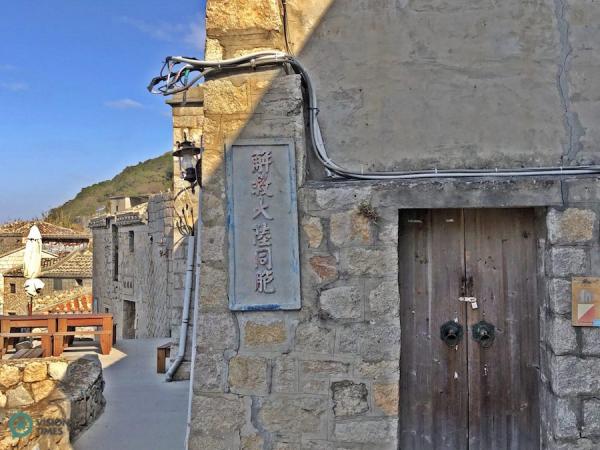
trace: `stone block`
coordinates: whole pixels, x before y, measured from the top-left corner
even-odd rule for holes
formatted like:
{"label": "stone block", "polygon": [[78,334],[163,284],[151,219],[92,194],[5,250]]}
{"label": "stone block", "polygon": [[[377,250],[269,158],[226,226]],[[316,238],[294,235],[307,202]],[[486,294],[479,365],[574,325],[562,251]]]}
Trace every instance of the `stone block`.
{"label": "stone block", "polygon": [[330,319],[334,320],[347,319],[360,319],[363,314],[363,310],[362,293],[360,288],[352,286],[342,286],[325,290],[320,293],[319,302],[319,314],[322,319]]}
{"label": "stone block", "polygon": [[202,281],[201,286],[201,306],[207,308],[227,307],[228,303],[227,290],[227,271],[223,269],[212,267],[207,264],[203,264],[201,268],[201,277]]}
{"label": "stone block", "polygon": [[573,247],[553,247],[550,251],[550,261],[553,275],[566,277],[572,275],[585,275],[588,269],[588,258],[585,249]]}
{"label": "stone block", "polygon": [[272,379],[272,391],[282,393],[292,393],[298,391],[298,371],[297,362],[295,358],[288,356],[282,356],[275,359],[273,366]]}
{"label": "stone block", "polygon": [[375,406],[385,413],[384,414],[391,416],[398,416],[399,398],[399,382],[393,383],[385,383],[381,384],[379,383],[373,384],[373,399]]}
{"label": "stone block", "polygon": [[359,324],[351,324],[345,325],[339,329],[338,333],[337,352],[353,354],[359,353],[365,361],[374,361],[387,360],[399,358],[400,352],[400,329],[398,325],[386,324],[382,324],[361,323]]}
{"label": "stone block", "polygon": [[258,32],[264,32],[264,33],[281,31],[282,23],[280,10],[277,0],[247,0],[242,2],[229,0],[214,2],[207,2],[206,18],[206,35],[212,38],[225,35],[254,34]]}
{"label": "stone block", "polygon": [[398,266],[398,254],[396,249],[392,247],[388,247],[381,249],[356,247],[354,248],[345,248],[341,250],[340,258],[342,270],[353,276],[372,276],[379,277],[397,274]]}
{"label": "stone block", "polygon": [[596,358],[591,358],[583,359],[573,356],[553,356],[550,361],[550,379],[553,392],[557,395],[562,397],[566,396],[583,395],[600,395],[600,377],[596,374],[600,373],[600,359]]}
{"label": "stone block", "polygon": [[325,379],[306,379],[301,381],[300,386],[300,390],[302,393],[320,395],[330,395],[330,385],[329,381],[326,377]]}
{"label": "stone block", "polygon": [[552,311],[557,314],[567,314],[571,312],[572,306],[572,299],[571,282],[567,280],[555,278],[550,280],[548,284],[549,306]]}
{"label": "stone block", "polygon": [[395,442],[397,435],[397,420],[385,419],[370,419],[366,420],[346,420],[335,423],[334,428],[333,436],[335,440],[343,442],[364,443],[372,444],[386,442]]}
{"label": "stone block", "polygon": [[10,387],[18,383],[21,379],[21,374],[19,368],[17,367],[5,364],[0,364],[0,384],[4,387]]}
{"label": "stone block", "polygon": [[582,437],[591,437],[600,436],[600,400],[596,399],[591,399],[583,402],[583,422]]}
{"label": "stone block", "polygon": [[546,336],[551,348],[555,355],[563,355],[573,353],[577,350],[577,342],[575,330],[570,320],[561,316],[555,316],[548,321],[549,328],[546,332]]}
{"label": "stone block", "polygon": [[238,325],[233,315],[229,313],[202,313],[199,318],[199,333],[198,346],[206,346],[213,349],[237,349],[238,343],[237,337],[238,333]]}
{"label": "stone block", "polygon": [[11,390],[6,391],[7,403],[8,408],[15,408],[27,406],[33,404],[34,400],[24,385],[19,385]]}
{"label": "stone block", "polygon": [[245,422],[245,411],[243,399],[235,395],[222,394],[213,396],[201,395],[194,396],[193,403],[192,430],[197,433],[208,432],[215,437],[225,437],[237,434]]}
{"label": "stone block", "polygon": [[593,327],[581,327],[582,339],[582,351],[585,356],[600,356],[600,329]]}
{"label": "stone block", "polygon": [[337,246],[342,246],[353,243],[364,244],[369,244],[373,239],[373,234],[374,228],[370,220],[362,215],[358,214],[356,210],[333,214],[330,218],[330,239],[333,244]]}
{"label": "stone block", "polygon": [[224,248],[225,228],[223,227],[217,226],[215,227],[207,227],[203,229],[202,242],[203,242],[202,257],[203,261],[224,261]]}
{"label": "stone block", "polygon": [[369,410],[367,399],[368,393],[367,386],[363,383],[357,383],[347,380],[333,382],[331,385],[334,407],[333,406],[335,416],[353,416],[363,414]]}
{"label": "stone block", "polygon": [[302,373],[306,376],[343,376],[348,374],[350,370],[350,365],[347,363],[337,361],[317,360],[307,360],[301,362]]}
{"label": "stone block", "polygon": [[267,380],[267,359],[259,357],[237,356],[229,360],[229,366],[228,379],[231,392],[239,394],[258,395],[265,395],[268,389]]}
{"label": "stone block", "polygon": [[570,439],[579,437],[579,431],[577,426],[576,405],[577,401],[573,399],[553,397],[554,404],[553,407],[553,414],[551,423],[553,436],[557,439]]}
{"label": "stone block", "polygon": [[333,353],[333,348],[334,332],[330,329],[320,326],[318,322],[314,321],[299,324],[296,329],[295,348],[298,351],[310,353]]}
{"label": "stone block", "polygon": [[271,397],[267,398],[262,402],[258,415],[258,420],[262,427],[267,431],[282,437],[289,437],[298,436],[306,433],[312,435],[319,435],[322,431],[321,417],[327,409],[327,401],[321,398],[317,398],[313,396],[283,396],[281,397]]}
{"label": "stone block", "polygon": [[553,244],[557,243],[566,244],[587,242],[593,239],[595,225],[597,220],[595,212],[590,210],[573,208],[569,208],[564,211],[553,209],[547,214],[547,224],[549,240]]}
{"label": "stone block", "polygon": [[207,354],[201,354],[196,358],[195,369],[194,391],[198,393],[202,391],[209,391],[218,392],[222,391],[223,379],[223,373],[225,365],[224,357],[222,353],[209,353]]}
{"label": "stone block", "polygon": [[285,343],[287,339],[287,332],[285,322],[281,320],[267,323],[251,321],[246,322],[244,328],[244,344],[251,347],[275,345]]}
{"label": "stone block", "polygon": [[56,382],[52,380],[47,379],[42,381],[36,382],[31,384],[31,391],[33,395],[35,402],[38,402],[43,399],[50,395],[55,388]]}
{"label": "stone block", "polygon": [[559,442],[550,442],[547,450],[596,450],[598,446],[588,439],[579,439],[575,441]]}
{"label": "stone block", "polygon": [[7,398],[5,394],[0,391],[0,408],[5,408],[7,403]]}
{"label": "stone block", "polygon": [[337,261],[334,256],[314,256],[309,259],[309,266],[314,275],[318,283],[324,282],[328,282],[333,281],[338,278]]}
{"label": "stone block", "polygon": [[25,367],[23,375],[23,382],[32,382],[44,380],[47,378],[47,364],[44,362],[34,362],[30,363]]}
{"label": "stone block", "polygon": [[307,239],[309,248],[316,248],[320,246],[323,238],[323,230],[321,220],[317,217],[305,217],[302,221],[302,228]]}
{"label": "stone block", "polygon": [[383,360],[385,361],[371,362],[362,362],[357,369],[361,377],[370,378],[374,380],[398,379],[399,373],[399,360]]}
{"label": "stone block", "polygon": [[68,367],[68,363],[63,361],[54,361],[48,363],[48,372],[49,376],[55,380],[59,381],[63,380],[66,374]]}
{"label": "stone block", "polygon": [[399,306],[400,302],[399,295],[399,288],[397,280],[383,281],[368,294],[368,302],[370,314],[373,317],[380,317],[384,318],[395,317],[399,317]]}

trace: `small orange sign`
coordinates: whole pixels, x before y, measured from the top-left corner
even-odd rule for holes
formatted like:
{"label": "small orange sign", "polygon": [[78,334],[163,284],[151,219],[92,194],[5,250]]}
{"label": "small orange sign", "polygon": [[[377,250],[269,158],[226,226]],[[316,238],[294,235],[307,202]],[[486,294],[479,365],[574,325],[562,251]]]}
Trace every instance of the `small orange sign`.
{"label": "small orange sign", "polygon": [[587,326],[600,327],[600,277],[574,277],[572,280],[572,326]]}

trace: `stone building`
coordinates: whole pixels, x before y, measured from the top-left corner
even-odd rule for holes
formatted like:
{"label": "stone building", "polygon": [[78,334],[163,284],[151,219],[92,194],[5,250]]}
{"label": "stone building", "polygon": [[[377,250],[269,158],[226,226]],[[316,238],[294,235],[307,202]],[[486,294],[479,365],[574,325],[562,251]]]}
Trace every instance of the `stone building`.
{"label": "stone building", "polygon": [[[48,260],[53,259],[86,249],[89,244],[90,234],[80,232],[45,222],[33,221],[17,221],[0,225],[0,313],[3,309],[5,288],[10,291],[10,286],[5,286],[3,274],[9,270],[22,268],[26,238],[33,225],[37,225],[42,235],[42,260]],[[21,282],[19,289],[23,287]]]}
{"label": "stone building", "polygon": [[56,255],[62,255],[87,248],[90,240],[90,235],[86,233],[73,230],[73,229],[62,227],[47,222],[39,221],[18,221],[0,225],[0,255],[25,246],[26,238],[33,225],[37,225],[42,236],[43,250]]}
{"label": "stone building", "polygon": [[[34,299],[33,307],[34,311],[44,311],[49,307],[89,294],[92,290],[92,253],[87,249],[74,252],[62,257],[42,258],[42,269],[39,279],[45,284],[38,297]],[[4,306],[4,314],[28,314],[29,297],[24,288],[25,278],[23,274],[23,267],[20,266],[9,270],[3,274],[4,284],[3,290]]]}
{"label": "stone building", "polygon": [[[204,85],[172,98],[175,141],[204,139],[200,300],[185,359],[192,360],[193,394],[189,447],[195,449],[283,449],[512,448],[591,449],[600,446],[600,329],[573,326],[571,288],[580,276],[592,285],[600,275],[600,177],[592,169],[588,175],[560,174],[560,169],[600,164],[598,76],[598,4],[584,1],[489,2],[405,1],[207,0],[207,60],[222,60],[268,48],[296,54],[310,75],[319,101],[318,118],[329,157],[355,174],[354,180],[329,176],[315,156],[308,119],[317,112],[306,107],[306,83],[292,71],[245,73],[207,80]],[[270,295],[299,282],[299,293],[285,303],[243,303],[237,280],[255,267],[252,258],[241,265],[236,230],[250,226],[233,221],[249,180],[231,175],[238,155],[255,156],[292,148],[288,182],[296,169],[295,184],[289,198],[297,203],[299,233],[288,227],[289,240],[298,242],[298,267],[276,266],[275,279],[250,287],[247,298]],[[362,173],[422,170],[411,178],[390,180],[360,179]],[[554,173],[518,173],[523,168],[559,167]],[[279,193],[288,188],[279,176],[270,188]],[[173,277],[181,277],[186,267],[174,260]],[[179,296],[173,295],[173,318],[177,315]],[[176,208],[195,203],[180,197]],[[181,246],[174,249],[174,259],[185,254]],[[277,246],[274,255],[287,254]]]}
{"label": "stone building", "polygon": [[[171,193],[150,196],[146,203],[140,203],[132,207],[130,199],[119,198],[119,202],[113,202],[110,213],[92,218],[88,225],[93,235],[94,260],[93,267],[94,283],[93,290],[95,311],[112,313],[116,327],[117,338],[149,338],[170,336],[172,279],[170,273],[173,242],[173,210]],[[127,203],[130,208],[116,207]]]}

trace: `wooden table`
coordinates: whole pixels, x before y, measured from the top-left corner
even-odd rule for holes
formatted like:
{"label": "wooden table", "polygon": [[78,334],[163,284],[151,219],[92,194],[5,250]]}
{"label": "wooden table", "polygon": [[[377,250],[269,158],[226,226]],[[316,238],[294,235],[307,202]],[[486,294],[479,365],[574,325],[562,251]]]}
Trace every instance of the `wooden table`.
{"label": "wooden table", "polygon": [[[66,338],[77,335],[92,335],[100,337],[100,349],[102,354],[106,355],[110,353],[113,341],[113,319],[112,314],[99,313],[101,314],[57,314],[22,316],[11,315],[7,316],[0,316],[0,357],[6,353],[8,340],[17,337],[41,337],[44,357],[59,356],[64,352]],[[15,328],[46,328],[48,332],[10,332]],[[77,331],[76,327],[93,327],[98,327],[97,331]]]}
{"label": "wooden table", "polygon": [[[53,334],[54,338],[53,352],[54,356],[60,356],[64,350],[66,337],[84,334],[100,336],[100,350],[103,355],[108,355],[111,351],[113,340],[113,319],[112,314],[101,313],[97,314],[54,314],[49,316],[56,318],[57,324],[56,330]],[[94,326],[100,329],[96,331],[76,331],[76,327],[89,327]],[[75,329],[74,331],[68,331],[70,328]]]}
{"label": "wooden table", "polygon": [[[57,330],[57,325],[56,318],[49,315],[36,315],[28,316],[4,315],[0,317],[0,356],[6,354],[8,339],[16,337],[41,337],[43,352],[44,357],[52,356],[52,336]],[[48,332],[30,333],[11,332],[13,328],[46,328]]]}

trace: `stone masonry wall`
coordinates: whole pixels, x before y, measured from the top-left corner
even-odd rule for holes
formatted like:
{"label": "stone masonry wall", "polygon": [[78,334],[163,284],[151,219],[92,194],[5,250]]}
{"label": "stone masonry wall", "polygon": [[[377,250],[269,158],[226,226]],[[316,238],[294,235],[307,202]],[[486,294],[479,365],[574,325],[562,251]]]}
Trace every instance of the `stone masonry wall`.
{"label": "stone masonry wall", "polygon": [[[400,345],[397,236],[399,208],[500,207],[537,207],[547,219],[540,231],[540,283],[546,298],[541,313],[543,347],[541,368],[544,446],[559,449],[590,449],[598,445],[596,412],[598,392],[596,329],[573,329],[568,323],[569,281],[572,274],[598,275],[600,267],[598,228],[600,185],[597,179],[509,179],[378,182],[307,182],[305,157],[310,147],[306,142],[302,92],[299,77],[274,72],[234,76],[205,82],[202,100],[184,113],[205,139],[203,174],[205,189],[203,210],[202,279],[194,372],[190,449],[314,449],[397,449]],[[325,86],[322,119],[325,142],[334,142],[331,152],[355,165],[367,157],[377,169],[401,161],[404,168],[441,162],[454,167],[480,154],[491,158],[474,161],[477,165],[571,161],[587,162],[593,158],[574,107],[589,119],[594,114],[583,96],[570,98],[566,90],[576,78],[569,78],[573,32],[586,37],[585,19],[577,18],[583,27],[569,28],[582,4],[544,1],[519,7],[517,16],[509,14],[489,29],[486,16],[511,10],[511,5],[472,5],[443,2],[378,2],[387,14],[374,15],[366,1],[355,1],[352,8],[342,2],[289,0],[293,51],[305,51],[319,88]],[[294,312],[234,313],[228,310],[224,150],[237,139],[289,138],[295,141],[298,167],[302,309]],[[217,60],[265,48],[285,48],[280,2],[273,0],[207,2],[207,59]],[[395,80],[396,71],[370,72],[355,59],[366,55],[375,61],[399,43],[406,55],[393,64],[406,70]],[[472,50],[459,51],[457,67],[452,67],[452,39],[466,40],[455,33],[454,18],[466,17],[482,26],[468,34]],[[477,120],[463,119],[444,130],[427,126],[427,110],[455,118],[458,97],[466,106],[461,113],[477,115]],[[511,105],[523,88],[543,102],[541,122],[523,108],[515,115]],[[361,36],[352,25],[357,16],[370,27],[369,39],[384,40],[365,48],[344,46],[348,32]],[[444,105],[423,103],[433,87],[443,93]],[[500,149],[535,149],[531,155],[502,153],[502,160],[492,160]],[[377,222],[364,217],[358,209],[362,202],[378,211]],[[389,118],[401,118],[381,132],[360,133],[369,126],[385,124]],[[388,25],[413,34],[400,41],[384,31]],[[502,130],[478,125],[487,118],[480,112],[491,111],[491,120],[502,124]],[[433,35],[422,25],[430,21],[443,27]],[[174,279],[184,273],[184,265],[174,262]],[[498,35],[499,30],[516,28],[524,33]],[[397,140],[392,135],[405,125],[409,129]],[[482,44],[492,43],[479,54],[468,56]],[[440,137],[452,146],[430,146]],[[541,55],[534,44],[538,38],[545,42]],[[176,96],[174,104],[185,109],[185,99]],[[348,72],[331,67],[341,59]],[[354,78],[358,75],[369,77],[364,87]],[[371,121],[364,118],[370,108],[377,110]],[[175,125],[175,138],[181,134],[183,122]],[[434,148],[435,161],[422,152]],[[476,136],[464,128],[475,124]],[[407,102],[392,100],[398,92]],[[500,75],[493,66],[509,68]],[[376,153],[384,147],[395,155]],[[406,28],[396,25],[411,18]],[[574,50],[587,54],[583,44]],[[517,131],[505,133],[512,123]],[[475,68],[471,62],[485,61]]]}
{"label": "stone masonry wall", "polygon": [[[114,322],[117,326],[117,338],[121,339],[123,335],[123,300],[131,301],[136,303],[136,338],[170,337],[172,283],[173,219],[173,200],[171,192],[150,196],[147,208],[147,223],[118,226],[119,254],[119,276],[117,282],[113,278],[113,255],[112,226],[115,222],[114,216],[109,216],[108,226],[92,228],[94,238],[93,289],[94,300],[100,312],[108,311],[113,314]],[[132,252],[129,246],[129,232],[134,232],[134,247]]]}
{"label": "stone masonry wall", "polygon": [[600,239],[598,230],[600,213],[600,185],[598,181],[573,181],[567,184],[567,206],[559,208],[549,208],[547,216],[547,239],[545,243],[545,263],[544,272],[547,295],[545,307],[541,315],[541,325],[543,344],[546,350],[543,360],[543,375],[548,419],[547,436],[549,448],[566,449],[591,449],[600,446],[600,369],[600,329],[589,327],[571,327],[571,277],[576,276],[600,276]]}
{"label": "stone masonry wall", "polygon": [[[103,395],[104,384],[101,365],[98,359],[67,360],[63,358],[23,359],[0,361],[0,449],[39,449],[43,450],[58,449],[72,449],[70,443],[83,430],[91,425],[102,412],[105,402]],[[14,413],[27,413],[33,420],[32,433],[21,438],[12,436],[8,423]]]}

